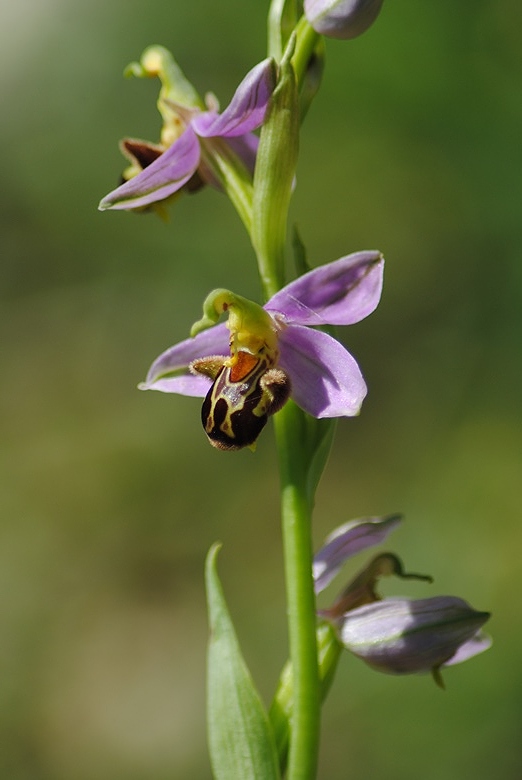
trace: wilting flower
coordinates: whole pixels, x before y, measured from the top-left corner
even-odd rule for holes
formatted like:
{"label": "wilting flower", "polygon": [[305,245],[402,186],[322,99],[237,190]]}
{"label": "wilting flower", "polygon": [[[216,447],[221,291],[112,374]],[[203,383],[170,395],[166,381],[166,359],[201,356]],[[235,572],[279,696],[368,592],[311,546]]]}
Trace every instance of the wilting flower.
{"label": "wilting flower", "polygon": [[[274,62],[267,58],[251,70],[240,84],[227,108],[220,115],[214,95],[206,95],[206,108],[174,62],[169,52],[161,47],[152,47],[144,53],[140,64],[135,64],[134,71],[138,68],[138,75],[158,75],[164,83],[158,104],[164,119],[161,144],[153,144],[128,138],[122,142],[122,150],[133,164],[128,176],[132,177],[106,196],[100,203],[99,209],[130,209],[143,208],[168,197],[185,186],[195,188],[202,183],[208,183],[220,188],[219,174],[214,163],[215,157],[237,157],[251,175],[254,170],[258,139],[252,132],[262,124],[270,97],[275,85]],[[184,90],[176,89],[176,79],[182,82]]]}
{"label": "wilting flower", "polygon": [[304,7],[305,14],[310,24],[316,31],[329,37],[344,39],[354,38],[365,32],[373,23],[380,12],[383,0],[304,0]]}
{"label": "wilting flower", "polygon": [[[331,607],[317,613],[334,625],[344,646],[375,669],[386,672],[399,674],[431,671],[437,684],[443,687],[440,668],[462,662],[487,649],[491,644],[491,639],[479,630],[489,618],[489,613],[476,611],[462,599],[451,596],[440,596],[424,599],[387,598],[382,601],[376,590],[377,582],[382,576],[395,575],[403,579],[431,580],[429,576],[405,573],[398,557],[390,553],[384,553],[377,556],[353,579]],[[328,537],[324,546],[315,556],[313,569],[316,593],[322,591],[347,559],[362,549],[381,542],[400,520],[397,515],[381,518],[363,518],[344,525]]]}
{"label": "wilting flower", "polygon": [[[315,326],[354,324],[367,316],[377,307],[382,289],[383,259],[378,251],[364,251],[349,255],[329,264],[315,269],[293,281],[273,296],[263,308],[227,291],[220,290],[210,295],[205,304],[205,318],[192,330],[198,334],[170,348],[154,361],[141,388],[194,396],[207,396],[203,408],[203,424],[213,444],[223,449],[236,449],[253,444],[269,415],[278,410],[290,395],[303,410],[318,418],[356,415],[366,394],[366,386],[356,361],[338,341]],[[217,321],[222,311],[229,312],[229,321],[198,332]]]}

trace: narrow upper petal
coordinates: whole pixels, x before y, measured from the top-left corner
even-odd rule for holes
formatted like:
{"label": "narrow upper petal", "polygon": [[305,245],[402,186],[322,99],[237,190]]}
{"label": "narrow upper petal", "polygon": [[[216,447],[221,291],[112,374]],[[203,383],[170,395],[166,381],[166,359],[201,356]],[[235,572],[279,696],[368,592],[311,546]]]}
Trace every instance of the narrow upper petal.
{"label": "narrow upper petal", "polygon": [[200,157],[200,148],[197,136],[189,125],[181,136],[162,154],[139,174],[123,184],[105,197],[100,203],[99,210],[114,209],[131,209],[146,206],[159,200],[163,200],[181,188],[191,177],[197,169]]}
{"label": "narrow upper petal", "polygon": [[360,321],[374,311],[380,299],[382,288],[384,259],[379,251],[360,251],[310,271],[289,284],[271,298],[266,305],[266,310],[283,313],[289,322],[301,325],[348,325]]}
{"label": "narrow upper petal", "polygon": [[341,568],[346,560],[362,550],[382,543],[388,535],[401,521],[400,515],[389,515],[391,516],[359,518],[344,524],[327,537],[323,546],[314,557],[313,564],[313,573],[316,594],[324,590]]}
{"label": "narrow upper petal", "polygon": [[357,415],[367,391],[366,385],[356,361],[341,344],[326,333],[297,325],[286,325],[279,334],[280,359],[278,364],[289,374],[292,384],[292,396],[297,404],[308,413],[318,418]]}
{"label": "narrow upper petal", "polygon": [[205,396],[211,384],[211,380],[201,375],[192,375],[189,369],[190,363],[198,358],[214,355],[229,355],[229,332],[224,322],[200,333],[196,336],[185,340],[175,345],[164,352],[154,361],[149,370],[145,381],[140,385],[140,389],[146,390],[150,389],[179,394],[201,397]]}
{"label": "narrow upper petal", "polygon": [[204,112],[194,118],[192,125],[198,135],[205,137],[226,136],[235,136],[242,135],[255,129],[262,124],[268,103],[275,85],[275,67],[272,59],[266,59],[254,67],[245,77],[238,87],[230,103],[222,113]]}

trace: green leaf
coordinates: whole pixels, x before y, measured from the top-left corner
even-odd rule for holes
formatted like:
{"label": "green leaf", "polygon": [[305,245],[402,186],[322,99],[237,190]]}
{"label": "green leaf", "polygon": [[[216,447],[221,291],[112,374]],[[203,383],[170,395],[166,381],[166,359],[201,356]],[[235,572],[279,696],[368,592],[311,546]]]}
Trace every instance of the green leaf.
{"label": "green leaf", "polygon": [[208,654],[208,695],[207,712],[209,745],[212,768],[216,780],[276,780],[280,779],[274,736],[264,707],[242,655],[224,597],[216,568],[217,554],[221,546],[215,543],[210,550],[206,562],[206,581],[210,631]]}

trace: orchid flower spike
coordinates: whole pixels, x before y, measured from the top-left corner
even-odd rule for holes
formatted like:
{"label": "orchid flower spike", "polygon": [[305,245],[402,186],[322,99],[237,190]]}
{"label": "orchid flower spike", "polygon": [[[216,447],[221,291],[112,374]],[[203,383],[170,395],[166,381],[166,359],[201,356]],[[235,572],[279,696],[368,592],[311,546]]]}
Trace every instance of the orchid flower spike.
{"label": "orchid flower spike", "polygon": [[258,138],[251,132],[262,124],[275,83],[275,65],[271,59],[263,60],[248,73],[238,87],[228,107],[220,114],[216,98],[211,94],[206,95],[206,106],[185,77],[167,50],[159,46],[152,46],[145,51],[140,61],[129,66],[126,73],[143,77],[158,76],[163,84],[157,104],[164,121],[159,145],[133,139],[124,139],[121,144],[122,151],[132,164],[124,173],[124,183],[104,197],[99,206],[100,210],[115,209],[143,209],[168,198],[182,189],[194,190],[207,183],[221,189],[219,171],[214,161],[223,156],[234,159],[252,176],[257,152]]}
{"label": "orchid flower spike", "polygon": [[[263,307],[225,290],[217,290],[208,297],[204,307],[204,317],[193,327],[193,337],[174,345],[154,361],[141,388],[205,398],[202,413],[203,426],[212,444],[220,449],[239,449],[246,446],[252,447],[270,415],[276,413],[290,396],[306,412],[317,418],[357,415],[367,390],[357,362],[337,340],[316,327],[328,325],[349,325],[360,321],[375,310],[381,295],[384,260],[378,251],[365,251],[352,254],[308,272],[279,291]],[[228,323],[215,324],[223,311],[229,314]]]}

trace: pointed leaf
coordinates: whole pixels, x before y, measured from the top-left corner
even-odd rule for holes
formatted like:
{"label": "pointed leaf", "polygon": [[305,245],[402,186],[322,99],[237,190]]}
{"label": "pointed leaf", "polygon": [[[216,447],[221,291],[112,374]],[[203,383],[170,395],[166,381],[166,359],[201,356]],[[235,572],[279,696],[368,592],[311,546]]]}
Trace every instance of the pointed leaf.
{"label": "pointed leaf", "polygon": [[242,655],[224,597],[216,568],[216,562],[219,545],[215,544],[208,553],[206,565],[206,582],[210,629],[210,638],[208,652],[208,698],[207,709],[209,745],[212,768],[216,780],[246,779],[273,780],[280,778],[274,736],[261,700]]}

